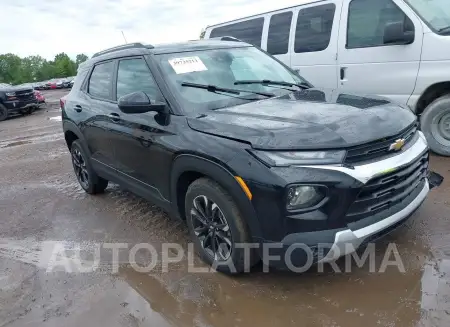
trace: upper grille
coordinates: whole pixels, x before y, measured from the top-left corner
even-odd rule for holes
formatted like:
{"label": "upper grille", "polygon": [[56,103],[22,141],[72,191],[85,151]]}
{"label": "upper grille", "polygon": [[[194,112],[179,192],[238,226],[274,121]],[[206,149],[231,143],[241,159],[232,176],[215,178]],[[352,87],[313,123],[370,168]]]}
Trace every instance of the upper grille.
{"label": "upper grille", "polygon": [[35,99],[34,91],[31,89],[27,90],[25,90],[17,91],[15,93],[17,98],[21,100],[31,100]]}
{"label": "upper grille", "polygon": [[374,215],[395,205],[400,203],[414,191],[418,186],[422,185],[427,175],[428,167],[428,152],[407,166],[388,174],[372,179],[364,186],[354,202],[351,206],[346,216],[347,222],[353,222]]}
{"label": "upper grille", "polygon": [[379,158],[385,156],[389,154],[389,148],[396,140],[400,139],[404,139],[406,145],[413,137],[418,129],[418,125],[414,124],[395,136],[390,137],[351,148],[347,151],[347,155],[345,159],[345,164],[353,164],[371,160]]}

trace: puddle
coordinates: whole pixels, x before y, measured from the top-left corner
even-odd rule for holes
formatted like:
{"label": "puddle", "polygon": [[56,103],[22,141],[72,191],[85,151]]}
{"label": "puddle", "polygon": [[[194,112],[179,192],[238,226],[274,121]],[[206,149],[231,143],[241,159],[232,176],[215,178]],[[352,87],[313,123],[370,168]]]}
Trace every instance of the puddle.
{"label": "puddle", "polygon": [[61,122],[62,120],[62,116],[56,116],[54,117],[50,117],[49,119],[53,121]]}
{"label": "puddle", "polygon": [[54,141],[61,140],[65,137],[62,133],[56,133],[58,134],[51,133],[53,134],[46,134],[27,136],[9,140],[0,141],[0,148],[6,148],[34,143],[42,143]]}

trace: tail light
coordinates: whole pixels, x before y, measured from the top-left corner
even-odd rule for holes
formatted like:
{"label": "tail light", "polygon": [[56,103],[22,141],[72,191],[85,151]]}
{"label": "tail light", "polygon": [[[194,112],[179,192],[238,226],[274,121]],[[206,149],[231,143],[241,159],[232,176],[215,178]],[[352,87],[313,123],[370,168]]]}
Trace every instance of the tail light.
{"label": "tail light", "polygon": [[64,110],[65,108],[65,104],[66,100],[64,99],[60,99],[60,106],[61,110]]}

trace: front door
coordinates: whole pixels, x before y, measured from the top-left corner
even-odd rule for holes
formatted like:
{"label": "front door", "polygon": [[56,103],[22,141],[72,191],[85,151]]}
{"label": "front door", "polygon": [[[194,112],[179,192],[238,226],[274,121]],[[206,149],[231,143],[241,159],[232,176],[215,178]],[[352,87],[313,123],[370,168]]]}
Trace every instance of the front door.
{"label": "front door", "polygon": [[[172,127],[170,115],[154,112],[139,114],[126,114],[121,111],[114,127],[113,139],[115,151],[115,167],[123,177],[127,178],[129,182],[145,189],[157,198],[167,199],[168,195],[162,189],[162,185],[168,186],[168,179],[165,173],[169,170],[173,155],[164,149],[164,140],[174,134],[170,132]],[[118,64],[116,90],[117,98],[135,92],[144,91],[152,101],[164,101],[162,96],[145,60],[141,57],[135,57],[118,60]]]}
{"label": "front door", "polygon": [[[343,7],[340,27],[339,40],[338,67],[339,67],[338,80],[339,89],[341,93],[375,94],[388,97],[402,104],[406,104],[414,89],[419,69],[421,54],[423,34],[422,24],[413,11],[402,1],[384,0],[346,0]],[[414,40],[409,44],[395,44],[385,43],[384,38],[386,25],[393,23],[402,23],[404,33],[414,33]]]}

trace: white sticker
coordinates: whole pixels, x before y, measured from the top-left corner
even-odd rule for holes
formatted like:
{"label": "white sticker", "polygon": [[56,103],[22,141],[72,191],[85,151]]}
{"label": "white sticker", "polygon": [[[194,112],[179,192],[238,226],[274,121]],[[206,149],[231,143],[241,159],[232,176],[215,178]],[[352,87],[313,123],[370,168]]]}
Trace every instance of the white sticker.
{"label": "white sticker", "polygon": [[207,68],[198,56],[194,56],[192,57],[174,58],[169,60],[170,65],[172,66],[176,73],[177,74],[181,74],[199,71],[204,71],[208,70]]}

